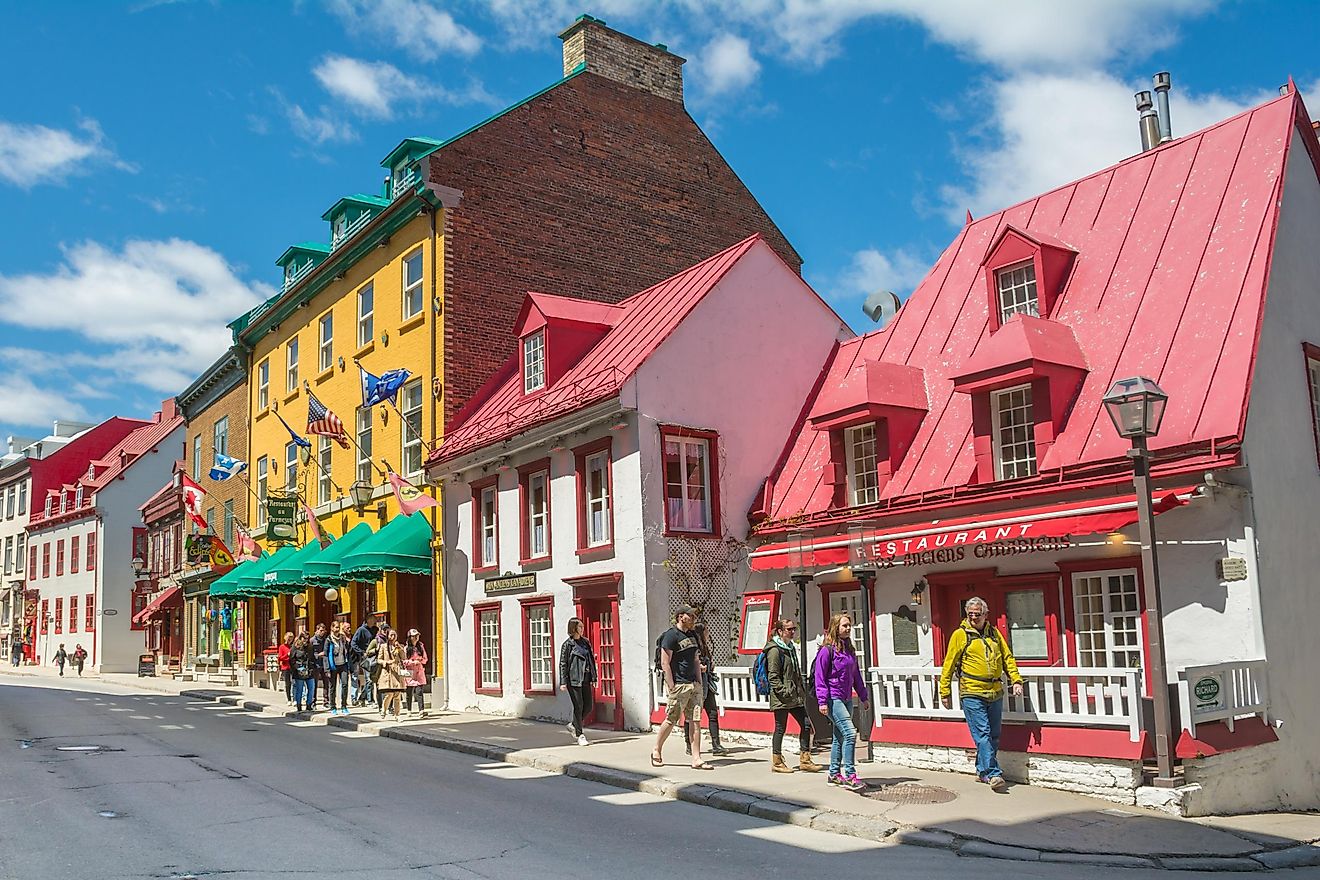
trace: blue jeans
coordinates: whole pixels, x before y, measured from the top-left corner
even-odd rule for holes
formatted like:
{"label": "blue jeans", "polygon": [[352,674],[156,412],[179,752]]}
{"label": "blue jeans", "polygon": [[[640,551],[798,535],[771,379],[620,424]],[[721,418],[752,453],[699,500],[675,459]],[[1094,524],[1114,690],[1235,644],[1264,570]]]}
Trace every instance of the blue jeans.
{"label": "blue jeans", "polygon": [[847,777],[856,775],[855,758],[855,746],[857,733],[851,717],[852,701],[835,698],[831,698],[828,705],[830,718],[833,726],[833,734],[828,772],[829,776],[843,775]]}
{"label": "blue jeans", "polygon": [[316,696],[316,678],[305,679],[293,678],[293,685],[294,701],[298,706],[310,709],[314,707]]}
{"label": "blue jeans", "polygon": [[978,778],[986,779],[1004,775],[997,760],[997,752],[1001,735],[1003,702],[1002,698],[992,701],[973,696],[962,696],[961,706],[972,737],[976,747],[976,766]]}

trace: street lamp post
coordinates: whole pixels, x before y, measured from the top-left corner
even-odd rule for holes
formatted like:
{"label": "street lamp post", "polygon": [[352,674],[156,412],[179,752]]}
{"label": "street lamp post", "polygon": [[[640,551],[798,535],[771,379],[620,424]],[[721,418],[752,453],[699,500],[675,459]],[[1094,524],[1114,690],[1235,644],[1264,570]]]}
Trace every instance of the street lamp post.
{"label": "street lamp post", "polygon": [[1177,784],[1173,774],[1172,729],[1159,581],[1159,575],[1150,478],[1150,458],[1146,438],[1157,436],[1169,396],[1152,380],[1141,376],[1117,381],[1102,400],[1118,434],[1131,439],[1132,446],[1127,455],[1132,459],[1141,538],[1144,586],[1147,614],[1146,638],[1150,661],[1156,741],[1157,775],[1152,784],[1162,787],[1171,787]]}
{"label": "street lamp post", "polygon": [[790,555],[790,576],[798,591],[798,612],[800,660],[800,671],[808,688],[810,688],[811,678],[807,666],[807,589],[813,577],[810,571],[811,552],[811,533],[807,531],[796,531],[788,535]]}
{"label": "street lamp post", "polygon": [[[849,525],[850,540],[849,565],[859,584],[862,636],[862,657],[864,672],[863,679],[869,692],[871,688],[873,622],[870,593],[876,577],[877,567],[874,560],[867,551],[867,535],[874,531],[873,523],[865,520]],[[861,711],[861,721],[866,734],[866,763],[874,760],[871,732],[874,728],[874,693],[868,693],[868,698]]]}

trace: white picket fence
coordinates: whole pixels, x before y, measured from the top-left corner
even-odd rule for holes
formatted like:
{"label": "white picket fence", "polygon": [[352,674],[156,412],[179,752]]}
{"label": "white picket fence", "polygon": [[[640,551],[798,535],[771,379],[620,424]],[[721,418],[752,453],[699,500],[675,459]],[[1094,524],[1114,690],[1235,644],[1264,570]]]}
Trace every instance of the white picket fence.
{"label": "white picket fence", "polygon": [[[1025,685],[1023,698],[1006,697],[1004,720],[1011,722],[1064,724],[1088,727],[1126,729],[1133,743],[1140,739],[1141,695],[1139,669],[1056,667],[1019,667]],[[932,667],[872,667],[869,676],[877,726],[883,726],[885,718],[961,719],[956,680],[954,684],[953,708],[943,708],[938,699],[939,668]],[[769,710],[769,697],[757,695],[750,667],[717,667],[720,709],[732,708]],[[653,679],[654,708],[666,704],[662,675],[657,671]]]}
{"label": "white picket fence", "polygon": [[[1194,734],[1196,725],[1223,720],[1230,731],[1234,731],[1236,720],[1256,715],[1269,723],[1267,660],[1259,659],[1188,667],[1179,670],[1179,700],[1182,728]],[[1213,688],[1204,682],[1214,682]]]}

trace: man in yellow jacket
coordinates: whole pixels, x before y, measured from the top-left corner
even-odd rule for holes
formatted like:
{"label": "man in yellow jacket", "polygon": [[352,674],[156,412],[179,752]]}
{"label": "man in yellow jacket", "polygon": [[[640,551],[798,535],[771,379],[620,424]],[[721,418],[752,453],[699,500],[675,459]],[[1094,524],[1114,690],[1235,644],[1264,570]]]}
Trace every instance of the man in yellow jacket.
{"label": "man in yellow jacket", "polygon": [[988,620],[988,606],[984,599],[975,597],[966,602],[966,617],[950,637],[940,679],[940,698],[946,709],[951,707],[951,684],[955,676],[959,679],[961,708],[976,746],[976,767],[979,781],[988,783],[995,792],[1006,790],[1007,785],[997,759],[997,753],[1001,730],[1005,676],[1010,680],[1014,697],[1022,697],[1022,682],[1015,659],[1005,639]]}

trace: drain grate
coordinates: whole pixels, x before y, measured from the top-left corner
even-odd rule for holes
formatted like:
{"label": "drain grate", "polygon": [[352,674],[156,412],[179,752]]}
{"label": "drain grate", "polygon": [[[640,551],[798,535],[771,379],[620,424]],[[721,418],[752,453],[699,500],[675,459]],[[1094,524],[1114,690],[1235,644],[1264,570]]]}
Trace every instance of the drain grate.
{"label": "drain grate", "polygon": [[863,794],[866,798],[901,804],[937,804],[950,802],[956,799],[956,794],[950,790],[936,786],[904,783],[885,786],[872,789]]}

